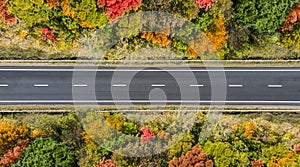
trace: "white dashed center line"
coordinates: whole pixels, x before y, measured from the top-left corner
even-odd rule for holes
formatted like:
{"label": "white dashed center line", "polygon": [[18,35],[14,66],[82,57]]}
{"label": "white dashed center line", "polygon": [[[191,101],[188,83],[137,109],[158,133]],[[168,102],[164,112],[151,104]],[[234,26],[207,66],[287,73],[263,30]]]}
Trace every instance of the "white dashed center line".
{"label": "white dashed center line", "polygon": [[269,88],[282,88],[284,86],[280,85],[268,85]]}
{"label": "white dashed center line", "polygon": [[244,86],[242,85],[227,85],[230,87],[235,88],[240,88]]}
{"label": "white dashed center line", "polygon": [[8,84],[0,84],[0,87],[8,87]]}
{"label": "white dashed center line", "polygon": [[89,85],[85,84],[75,84],[72,86],[77,87],[87,87]]}
{"label": "white dashed center line", "polygon": [[202,85],[190,85],[190,87],[204,87],[203,83]]}
{"label": "white dashed center line", "polygon": [[126,87],[128,85],[124,84],[114,84],[111,86],[116,87]]}
{"label": "white dashed center line", "polygon": [[34,87],[48,87],[50,85],[46,84],[34,84]]}
{"label": "white dashed center line", "polygon": [[163,84],[153,84],[150,86],[155,87],[165,87],[167,85]]}

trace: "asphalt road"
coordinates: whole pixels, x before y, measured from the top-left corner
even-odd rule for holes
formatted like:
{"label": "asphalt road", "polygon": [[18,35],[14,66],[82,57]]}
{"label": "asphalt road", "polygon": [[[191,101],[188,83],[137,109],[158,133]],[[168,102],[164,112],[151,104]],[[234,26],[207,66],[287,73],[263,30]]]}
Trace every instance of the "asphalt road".
{"label": "asphalt road", "polygon": [[124,68],[120,69],[83,67],[74,69],[73,67],[55,67],[51,66],[47,67],[2,67],[0,69],[0,105],[29,104],[96,104],[104,105],[111,104],[120,104],[124,105],[133,104],[155,104],[159,105],[166,104],[182,104],[199,105],[203,104],[232,105],[300,105],[300,68],[227,68],[223,69],[217,68],[194,68],[190,69],[184,68]]}

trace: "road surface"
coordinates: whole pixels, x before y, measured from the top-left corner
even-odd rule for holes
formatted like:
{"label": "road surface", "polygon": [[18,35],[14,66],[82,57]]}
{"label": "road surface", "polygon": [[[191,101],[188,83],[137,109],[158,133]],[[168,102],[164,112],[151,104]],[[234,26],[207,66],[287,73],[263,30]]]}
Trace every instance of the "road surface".
{"label": "road surface", "polygon": [[54,66],[40,67],[35,66],[31,67],[27,66],[7,67],[2,66],[0,69],[0,105],[33,104],[94,104],[107,105],[120,104],[124,105],[135,104],[143,105],[150,104],[155,104],[159,105],[166,104],[185,104],[190,105],[213,104],[220,105],[224,104],[229,105],[300,105],[300,68],[226,68],[222,69],[218,68],[194,68],[190,69],[184,68],[123,68],[119,69],[109,68],[102,68],[82,67],[78,68]]}

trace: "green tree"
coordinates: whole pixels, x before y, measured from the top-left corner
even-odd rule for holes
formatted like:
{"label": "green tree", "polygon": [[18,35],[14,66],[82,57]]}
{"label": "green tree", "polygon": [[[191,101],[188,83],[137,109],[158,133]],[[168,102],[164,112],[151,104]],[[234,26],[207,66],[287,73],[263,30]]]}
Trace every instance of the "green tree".
{"label": "green tree", "polygon": [[234,17],[247,27],[251,29],[253,32],[264,33],[275,33],[281,26],[284,22],[287,16],[292,8],[298,1],[299,0],[283,0],[279,1],[269,0],[250,0],[246,1],[242,0],[236,0],[234,7],[235,11]]}
{"label": "green tree", "polygon": [[71,148],[67,146],[63,143],[60,143],[56,141],[51,138],[37,138],[28,145],[28,146],[24,151],[21,157],[16,163],[11,166],[16,167],[37,167],[44,166],[63,167],[76,166],[76,158],[75,153]]}

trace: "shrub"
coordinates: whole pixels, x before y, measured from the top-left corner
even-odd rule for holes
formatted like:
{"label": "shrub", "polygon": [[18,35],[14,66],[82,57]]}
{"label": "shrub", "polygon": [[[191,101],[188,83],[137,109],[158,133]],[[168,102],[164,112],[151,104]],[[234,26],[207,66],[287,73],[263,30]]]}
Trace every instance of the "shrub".
{"label": "shrub", "polygon": [[250,45],[249,44],[248,42],[252,39],[250,38],[251,34],[251,31],[246,27],[241,24],[239,24],[237,20],[232,20],[234,21],[229,22],[227,28],[229,36],[228,41],[228,45],[232,48],[232,52],[234,52],[235,53],[244,49],[247,50],[249,50],[250,49],[246,47]]}
{"label": "shrub", "polygon": [[254,167],[264,167],[265,166],[264,162],[260,159],[259,160],[255,160],[251,162],[251,166]]}
{"label": "shrub", "polygon": [[289,46],[296,45],[299,49],[300,47],[300,23],[296,23],[294,26],[293,30],[289,31],[284,31],[281,38],[281,41],[284,46]]}
{"label": "shrub", "polygon": [[37,138],[29,144],[27,148],[24,151],[21,157],[16,163],[11,166],[16,167],[22,167],[41,166],[51,166],[58,167],[75,166],[76,164],[76,159],[74,151],[63,143],[60,143],[50,138]]}
{"label": "shrub", "polygon": [[5,23],[10,25],[13,24],[17,23],[17,19],[14,15],[10,14],[7,4],[8,0],[3,0],[1,1],[0,2],[0,17],[3,21]]}
{"label": "shrub", "polygon": [[193,21],[197,26],[205,32],[205,34],[201,33],[191,41],[189,45],[188,52],[191,57],[195,57],[199,55],[209,53],[207,54],[212,53],[216,50],[220,51],[225,44],[226,44],[227,40],[229,37],[224,24],[224,19],[223,15],[220,15],[212,21],[211,19],[215,17],[208,14],[203,14],[203,15],[197,18]]}
{"label": "shrub", "polygon": [[116,113],[104,113],[103,115],[105,119],[110,125],[111,127],[117,131],[121,131],[123,127],[125,120],[120,114]]}
{"label": "shrub", "polygon": [[[30,33],[25,35],[35,38],[41,38],[41,28],[46,28],[51,29],[52,36],[47,35],[42,37],[42,39],[50,38],[53,40],[47,40],[47,42],[37,43],[37,45],[45,45],[40,47],[45,47],[49,48],[48,45],[52,45],[51,49],[62,50],[70,49],[73,45],[73,43],[78,36],[80,32],[80,28],[78,24],[70,17],[63,14],[60,7],[52,8],[50,9],[44,1],[45,0],[34,0],[36,1],[28,0],[23,1],[19,0],[15,0],[13,1],[9,1],[9,8],[12,13],[16,15],[21,22],[25,24],[23,28],[25,32],[26,31]],[[55,45],[53,42],[55,38]]]}
{"label": "shrub", "polygon": [[16,146],[12,149],[9,150],[1,157],[0,162],[0,166],[5,167],[10,165],[16,161],[21,155],[23,151],[27,146],[30,140],[28,139],[24,140],[22,140],[18,142],[17,146]]}
{"label": "shrub", "polygon": [[283,145],[281,142],[281,144],[279,143],[278,145],[267,147],[262,149],[262,158],[266,163],[267,166],[274,166],[287,167],[300,165],[297,163],[299,163],[297,159],[298,155],[294,153]]}
{"label": "shrub", "polygon": [[107,9],[106,11],[110,18],[111,19],[115,19],[123,15],[128,11],[133,10],[131,9],[136,9],[141,6],[141,0],[124,0],[120,1],[112,0],[98,0],[97,4],[98,4],[99,7],[104,7]]}
{"label": "shrub", "polygon": [[233,3],[232,0],[216,0],[218,1],[214,1],[212,6],[210,6],[208,11],[207,12],[211,15],[217,15],[222,14],[224,15],[226,20],[229,21],[232,19],[232,14],[233,12],[232,7]]}
{"label": "shrub", "polygon": [[208,159],[208,157],[199,146],[200,145],[197,145],[193,147],[191,151],[188,152],[183,156],[179,158],[175,158],[170,161],[169,163],[169,167],[185,167],[189,166],[202,167],[213,167],[213,161]]}
{"label": "shrub", "polygon": [[243,134],[246,138],[251,139],[255,134],[255,130],[256,126],[255,126],[254,122],[244,122],[243,125],[244,129],[244,133]]}
{"label": "shrub", "polygon": [[172,13],[172,8],[174,0],[143,0],[142,6],[142,10],[145,11],[158,11],[163,12]]}
{"label": "shrub", "polygon": [[[122,150],[117,150],[117,152],[122,152],[122,155],[113,153],[112,158],[113,161],[119,166],[127,166],[142,167],[146,167],[167,166],[167,153],[165,152],[159,152],[164,146],[163,144],[159,142],[155,143],[151,142],[137,142],[131,143],[133,142],[129,142],[120,149]],[[139,155],[137,156],[125,156],[127,155],[131,155],[131,154],[135,155]]]}
{"label": "shrub", "polygon": [[142,133],[141,137],[141,141],[145,142],[149,141],[156,136],[154,134],[153,132],[150,128],[146,127],[142,127],[144,128],[141,128]]}
{"label": "shrub", "polygon": [[238,151],[234,151],[232,146],[228,143],[224,142],[216,142],[214,143],[210,141],[207,141],[204,145],[203,150],[213,159],[215,167],[234,166],[241,167],[249,165],[250,163],[247,153],[245,153]]}
{"label": "shrub", "polygon": [[174,157],[180,157],[187,153],[192,148],[195,143],[194,135],[190,134],[188,134],[181,139],[181,140],[170,147],[168,155],[169,159],[172,159]]}
{"label": "shrub", "polygon": [[105,156],[102,160],[97,163],[94,167],[117,167],[117,165],[111,160],[107,160],[106,161]]}
{"label": "shrub", "polygon": [[104,13],[103,14],[101,10],[98,10],[97,5],[95,0],[78,0],[80,1],[74,0],[62,0],[61,7],[62,5],[62,11],[65,15],[70,17],[76,21],[81,27],[86,28],[98,28],[103,26],[108,21]]}
{"label": "shrub", "polygon": [[298,154],[299,152],[300,154],[300,144],[296,145],[294,147],[294,152]]}
{"label": "shrub", "polygon": [[0,123],[0,155],[1,155],[8,149],[16,145],[18,140],[21,139],[25,139],[28,135],[28,130],[26,126],[25,125],[17,126],[6,123]]}
{"label": "shrub", "polygon": [[199,8],[198,7],[194,1],[195,0],[174,0],[174,6],[172,6],[172,13],[177,14],[187,19],[187,20],[191,20],[197,17],[199,12]]}
{"label": "shrub", "polygon": [[207,28],[213,24],[214,22],[215,17],[210,15],[211,14],[205,13],[204,13],[200,15],[195,19],[193,20],[193,24],[194,22],[197,26],[199,28],[204,31],[207,31]]}
{"label": "shrub", "polygon": [[99,161],[99,157],[102,157],[108,155],[109,153],[108,151],[97,144],[86,132],[82,132],[82,134],[84,141],[83,147],[80,149],[79,160],[78,165],[84,167],[89,167],[94,165]]}
{"label": "shrub", "polygon": [[239,22],[243,24],[254,32],[261,33],[275,33],[278,31],[282,24],[285,20],[292,7],[299,1],[297,0],[284,1],[264,0],[250,0],[246,1],[242,0],[237,0],[234,4],[235,13],[234,16]]}
{"label": "shrub", "polygon": [[33,129],[31,133],[31,138],[42,137],[51,137],[58,140],[58,141],[62,141],[68,145],[73,147],[77,149],[78,148],[80,147],[80,142],[81,144],[83,140],[81,136],[82,128],[77,116],[75,113],[57,114],[48,114],[34,113],[36,114],[31,114],[29,115],[25,114],[20,117],[20,121],[24,124],[28,125],[31,129]]}
{"label": "shrub", "polygon": [[207,8],[206,9],[207,11],[208,7],[210,7],[214,2],[214,0],[195,0],[196,3],[201,7]]}
{"label": "shrub", "polygon": [[9,10],[19,18],[17,19],[19,19],[25,22],[28,26],[29,27],[33,27],[37,26],[42,23],[49,22],[51,18],[51,12],[50,10],[44,2],[44,0],[34,0],[36,1],[28,0],[12,0],[10,1],[9,2]]}
{"label": "shrub", "polygon": [[285,31],[290,30],[292,29],[294,24],[300,19],[300,3],[298,3],[291,11],[287,19],[284,23],[282,27],[280,28],[280,32],[283,33]]}
{"label": "shrub", "polygon": [[163,33],[146,32],[145,32],[143,34],[142,32],[141,38],[143,38],[147,40],[148,41],[150,41],[155,44],[158,44],[164,47],[169,46],[171,43],[171,39],[170,41],[169,36]]}
{"label": "shrub", "polygon": [[41,39],[44,40],[49,39],[53,41],[57,40],[56,39],[56,38],[53,34],[49,28],[41,28],[42,35]]}
{"label": "shrub", "polygon": [[46,0],[46,3],[49,8],[59,7],[58,6],[60,5],[60,1],[58,0]]}
{"label": "shrub", "polygon": [[186,19],[191,20],[197,17],[198,16],[199,8],[195,2],[194,0],[143,0],[143,9],[141,10],[153,11],[157,11],[170,13],[178,15],[185,18]]}
{"label": "shrub", "polygon": [[286,31],[287,30],[291,30],[293,28],[293,24],[297,22],[300,18],[300,3],[298,3],[291,11],[287,19],[280,30],[282,32]]}
{"label": "shrub", "polygon": [[129,122],[125,121],[123,124],[122,129],[121,128],[122,133],[129,135],[136,136],[138,133],[139,135],[139,130],[138,126],[134,123],[133,122]]}

